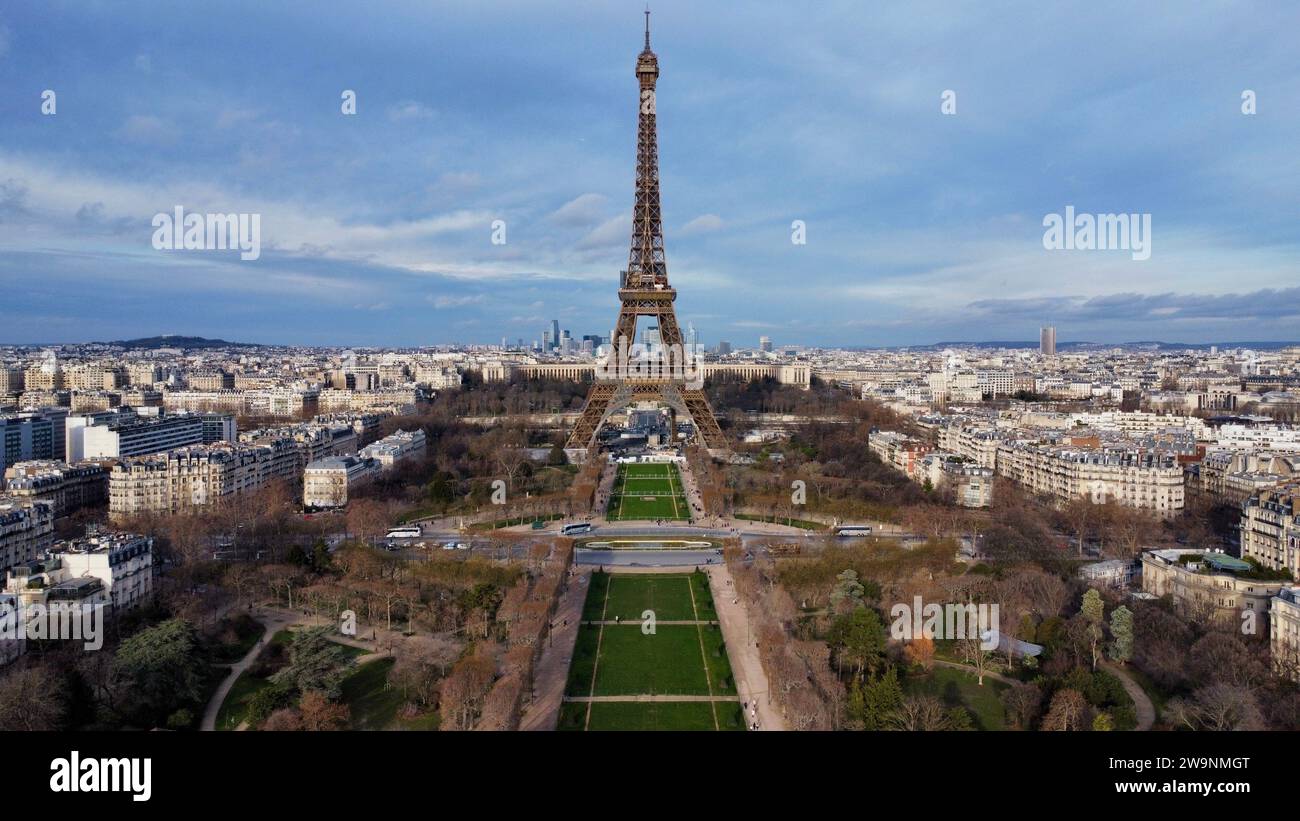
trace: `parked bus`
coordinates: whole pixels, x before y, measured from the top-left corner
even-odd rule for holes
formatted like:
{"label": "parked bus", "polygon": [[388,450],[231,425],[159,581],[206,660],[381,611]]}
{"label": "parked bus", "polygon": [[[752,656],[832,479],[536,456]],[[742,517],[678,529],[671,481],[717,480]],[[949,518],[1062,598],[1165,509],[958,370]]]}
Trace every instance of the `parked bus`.
{"label": "parked bus", "polygon": [[561,530],[562,535],[569,536],[591,532],[593,526],[589,523],[578,523],[572,524],[564,525]]}
{"label": "parked bus", "polygon": [[864,537],[872,535],[872,526],[861,525],[839,525],[834,528],[834,535],[838,537]]}
{"label": "parked bus", "polygon": [[385,538],[391,539],[398,538],[417,538],[423,534],[419,526],[410,525],[412,526],[402,526],[393,528],[388,531]]}

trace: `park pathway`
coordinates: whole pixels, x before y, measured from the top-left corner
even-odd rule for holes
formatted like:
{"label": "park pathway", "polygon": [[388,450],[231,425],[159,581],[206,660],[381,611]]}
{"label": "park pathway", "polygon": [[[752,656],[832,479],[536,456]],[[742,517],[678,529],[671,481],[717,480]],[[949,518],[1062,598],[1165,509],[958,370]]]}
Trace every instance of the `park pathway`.
{"label": "park pathway", "polygon": [[551,731],[557,728],[571,661],[575,646],[585,598],[590,580],[590,570],[575,568],[553,616],[551,633],[534,673],[534,696],[521,717],[520,729],[531,731]]}
{"label": "park pathway", "polygon": [[1103,661],[1101,666],[1120,680],[1124,688],[1134,702],[1137,722],[1136,731],[1149,731],[1154,723],[1156,715],[1154,704],[1144,690],[1131,676],[1126,670],[1110,662]]}
{"label": "park pathway", "polygon": [[295,615],[276,611],[266,612],[260,609],[251,610],[250,615],[265,627],[265,632],[260,640],[239,661],[232,665],[228,674],[220,684],[205,708],[203,719],[200,727],[200,731],[215,731],[215,724],[220,708],[238,677],[249,667],[275,634],[297,620]]}
{"label": "park pathway", "polygon": [[[1136,721],[1135,731],[1150,731],[1155,719],[1155,706],[1140,685],[1122,668],[1109,662],[1103,661],[1101,667],[1117,677],[1135,705]],[[962,663],[935,659],[934,664],[961,670],[976,675],[975,667]],[[985,672],[985,677],[1009,684],[1021,683],[1000,673]]]}
{"label": "park pathway", "polygon": [[729,569],[724,565],[707,565],[711,590],[735,680],[737,692],[746,706],[745,713],[746,726],[750,726],[757,718],[760,730],[786,730],[785,722],[770,698],[768,681],[762,666],[755,640],[750,631],[748,614],[743,603],[739,602]]}

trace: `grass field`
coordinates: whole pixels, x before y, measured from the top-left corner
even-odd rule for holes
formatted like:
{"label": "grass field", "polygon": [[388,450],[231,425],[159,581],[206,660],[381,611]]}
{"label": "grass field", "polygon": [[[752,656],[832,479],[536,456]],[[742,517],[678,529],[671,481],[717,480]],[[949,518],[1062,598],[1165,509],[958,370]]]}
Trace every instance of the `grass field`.
{"label": "grass field", "polygon": [[981,730],[1005,730],[1005,709],[1000,699],[1000,693],[1007,685],[999,681],[986,678],[984,686],[979,686],[976,675],[965,671],[936,665],[927,675],[907,679],[903,687],[908,694],[923,694],[937,697],[948,706],[963,706],[970,713],[977,728]]}
{"label": "grass field", "polygon": [[689,521],[690,515],[677,465],[666,463],[648,463],[644,464],[623,464],[619,465],[607,512],[607,519],[611,521],[624,520],[680,520]]}
{"label": "grass field", "polygon": [[[570,668],[566,697],[629,696],[629,701],[595,702],[564,702],[559,723],[560,729],[671,729],[684,730],[743,729],[745,723],[737,701],[635,701],[630,698],[642,695],[736,697],[736,691],[727,651],[716,616],[706,576],[702,573],[682,574],[614,574],[592,573],[580,628]],[[654,632],[643,631],[642,614],[647,609],[655,612]],[[622,623],[613,624],[616,614]]]}
{"label": "grass field", "polygon": [[580,730],[584,728],[595,731],[607,730],[638,731],[670,730],[685,731],[711,731],[715,729],[713,709],[717,709],[719,730],[742,730],[744,726],[743,712],[739,703],[731,702],[713,704],[702,702],[599,702],[591,705],[590,723],[587,722],[587,704],[570,702],[563,705],[559,728],[566,730]]}

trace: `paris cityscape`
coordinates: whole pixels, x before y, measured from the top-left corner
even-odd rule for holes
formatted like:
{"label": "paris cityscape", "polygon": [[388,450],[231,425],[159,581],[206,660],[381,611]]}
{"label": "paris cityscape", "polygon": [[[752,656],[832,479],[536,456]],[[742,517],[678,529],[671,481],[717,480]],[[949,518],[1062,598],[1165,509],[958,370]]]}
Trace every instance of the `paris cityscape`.
{"label": "paris cityscape", "polygon": [[[958,54],[939,58],[896,7],[871,16],[839,3],[795,23],[762,2],[725,46],[714,41],[732,14],[675,3],[524,10],[393,3],[348,40],[350,11],[305,22],[305,11],[229,4],[258,25],[236,51],[251,61],[171,107],[157,100],[220,62],[233,34],[220,22],[170,41],[145,22],[153,3],[123,4],[145,34],[93,55],[107,66],[96,79],[44,41],[83,42],[111,13],[67,2],[0,11],[0,76],[22,85],[0,113],[0,684],[0,731],[123,736],[141,730],[273,739],[326,731],[627,733],[631,731],[905,733],[1000,739],[1016,757],[1041,733],[1180,740],[1226,731],[1300,731],[1300,291],[1295,282],[1294,180],[1262,177],[1245,159],[1260,155],[1293,172],[1295,67],[1270,32],[1299,21],[1280,6],[1236,31],[1228,57],[1189,69],[1196,88],[1148,113],[1130,97],[1145,81],[1163,93],[1182,80],[1146,61],[1136,38],[1114,39],[1103,83],[1142,69],[1151,77],[1052,90],[1062,108],[1008,123],[1009,95],[1044,92],[1037,79],[1008,90],[1007,58],[966,49],[954,30],[1009,43],[964,6],[933,36]],[[1249,793],[1263,781],[1235,752],[1200,766],[1217,774],[1147,773],[1157,749],[1096,740],[1105,792]],[[1236,10],[1226,8],[1143,26],[1185,58]],[[108,791],[109,765],[66,750],[51,765],[51,792]],[[1218,161],[1173,124],[1201,116]],[[112,789],[150,800],[149,769]],[[765,87],[808,91],[754,111]],[[888,68],[897,76],[849,90],[859,70]],[[1014,32],[1059,16],[1022,6]],[[300,24],[339,49],[315,57]],[[885,56],[863,56],[853,37],[879,38]],[[1016,41],[1012,52],[1042,67],[1043,53]],[[416,28],[446,53],[425,54]]]}

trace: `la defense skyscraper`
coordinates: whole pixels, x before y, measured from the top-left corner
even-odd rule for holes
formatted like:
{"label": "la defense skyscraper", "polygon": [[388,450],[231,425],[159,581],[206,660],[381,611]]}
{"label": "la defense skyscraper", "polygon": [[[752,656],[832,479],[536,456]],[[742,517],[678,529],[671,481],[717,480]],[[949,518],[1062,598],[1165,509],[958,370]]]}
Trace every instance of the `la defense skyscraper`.
{"label": "la defense skyscraper", "polygon": [[[673,305],[676,295],[667,278],[660,204],[656,123],[656,86],[659,70],[657,57],[650,47],[649,11],[646,12],[645,46],[638,56],[635,71],[639,88],[639,110],[635,194],[631,244],[627,269],[622,273],[619,291],[620,309],[611,339],[617,355],[618,345],[634,343],[638,316],[650,317],[657,328],[658,341],[666,350],[684,352],[683,338]],[[688,384],[681,373],[662,373],[658,375],[632,375],[616,370],[614,374],[595,380],[582,413],[567,441],[567,448],[594,448],[599,429],[610,415],[635,401],[657,401],[690,418],[701,443],[712,451],[727,450],[726,442],[702,388]]]}

